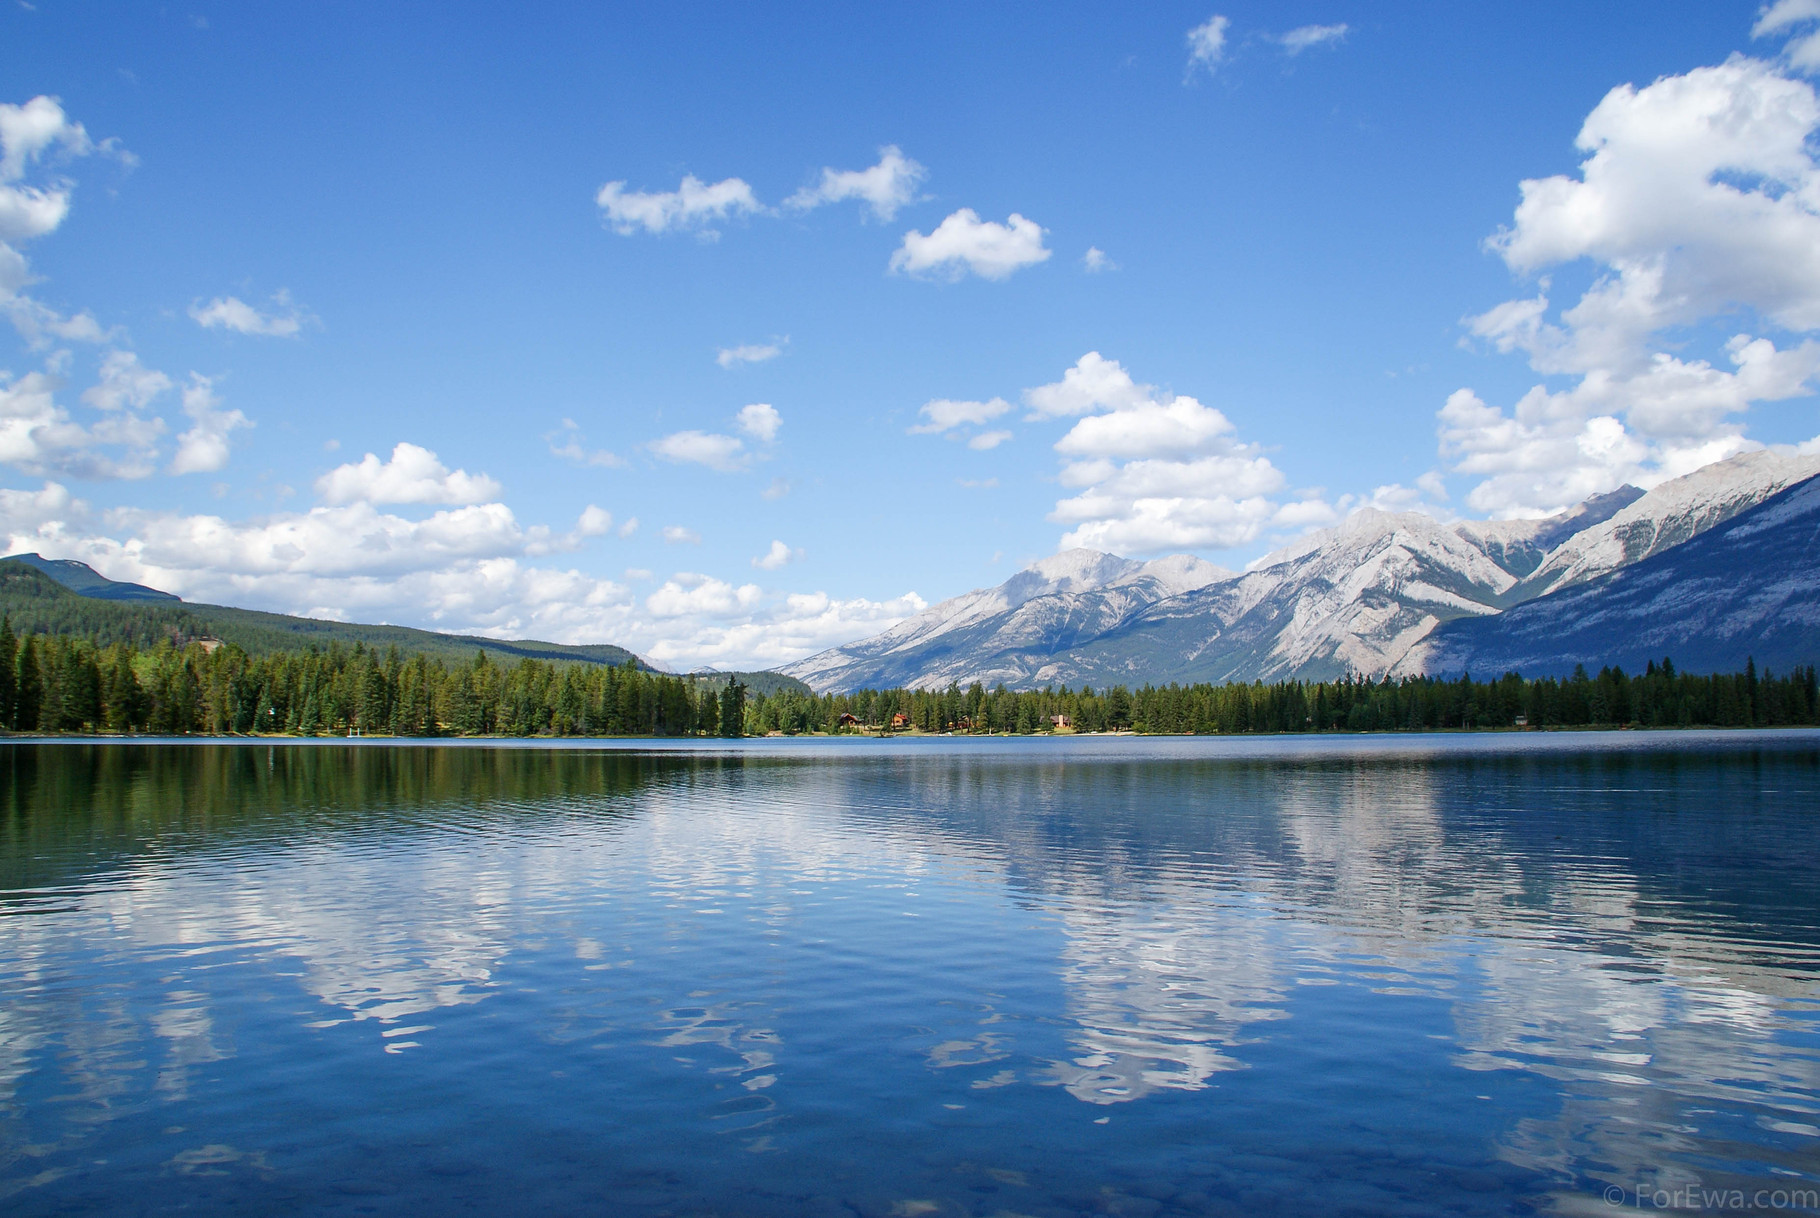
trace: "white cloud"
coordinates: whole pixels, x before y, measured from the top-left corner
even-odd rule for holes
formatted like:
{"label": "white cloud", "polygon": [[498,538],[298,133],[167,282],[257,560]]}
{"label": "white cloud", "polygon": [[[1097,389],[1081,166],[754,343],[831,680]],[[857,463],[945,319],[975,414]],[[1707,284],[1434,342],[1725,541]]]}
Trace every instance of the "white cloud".
{"label": "white cloud", "polygon": [[[1820,0],[1779,0],[1762,10],[1752,30],[1752,38],[1761,38],[1788,33],[1800,26],[1811,26],[1820,21]],[[1785,45],[1784,56],[1794,68],[1810,72],[1820,68],[1820,31],[1811,29],[1793,38]]]}
{"label": "white cloud", "polygon": [[701,536],[699,532],[683,526],[665,526],[662,531],[663,540],[667,544],[700,544]]}
{"label": "white cloud", "polygon": [[633,517],[620,524],[616,535],[623,539],[632,537],[637,531],[640,523],[637,517]]}
{"label": "white cloud", "polygon": [[971,438],[968,442],[968,448],[978,451],[988,451],[1013,438],[1013,432],[1001,429],[983,432]]}
{"label": "white cloud", "polygon": [[792,483],[787,479],[780,476],[773,478],[771,482],[761,494],[762,498],[771,501],[780,500],[789,494],[792,488]]}
{"label": "white cloud", "polygon": [[604,536],[611,530],[613,518],[611,513],[604,510],[590,503],[583,511],[578,519],[575,533],[577,537],[589,537]]}
{"label": "white cloud", "polygon": [[25,289],[34,281],[26,257],[10,243],[26,241],[55,232],[69,213],[72,185],[66,178],[54,178],[35,185],[24,183],[24,177],[54,149],[71,158],[99,151],[111,152],[130,164],[132,158],[113,141],[93,142],[82,125],[69,119],[56,99],[41,95],[22,105],[0,104],[0,308],[32,348],[41,348],[53,341],[104,342],[111,336],[86,310],[68,316],[27,295]]}
{"label": "white cloud", "polygon": [[295,337],[310,316],[292,303],[287,292],[280,292],[273,299],[278,308],[270,313],[264,313],[233,296],[213,298],[207,305],[193,303],[189,310],[189,316],[204,328],[221,328],[247,335],[282,337]]}
{"label": "white cloud", "polygon": [[1011,408],[1010,404],[1001,398],[994,398],[985,402],[943,399],[931,400],[918,410],[926,421],[908,429],[908,434],[938,434],[957,427],[983,424],[1008,412]]}
{"label": "white cloud", "polygon": [[650,233],[696,228],[734,216],[763,211],[747,182],[732,177],[710,185],[688,174],[675,192],[645,192],[625,191],[625,181],[607,182],[598,192],[596,200],[608,223],[620,234],[632,235],[641,230]]}
{"label": "white cloud", "polygon": [[448,469],[434,452],[415,444],[399,442],[385,463],[370,451],[360,461],[339,466],[319,478],[314,486],[325,503],[336,505],[362,502],[376,504],[460,505],[477,504],[496,499],[503,492],[500,484],[488,475]]}
{"label": "white cloud", "polygon": [[[70,521],[86,518],[90,508],[86,502],[74,499],[66,488],[56,482],[47,482],[39,492],[0,488],[0,519],[15,537],[24,536],[61,541],[63,535],[70,531]],[[9,545],[5,553],[17,553],[30,548]]]}
{"label": "white cloud", "polygon": [[793,549],[780,540],[774,540],[765,554],[751,559],[751,566],[765,570],[777,570],[802,557],[804,552],[800,549]]}
{"label": "white cloud", "polygon": [[652,441],[648,448],[656,455],[671,462],[700,464],[721,472],[734,472],[745,468],[751,458],[738,437],[687,429]]}
{"label": "white cloud", "polygon": [[805,187],[787,200],[785,205],[800,210],[808,210],[820,205],[854,199],[864,201],[877,221],[886,222],[894,219],[898,210],[914,201],[917,188],[927,174],[925,167],[905,156],[896,145],[881,147],[879,163],[865,170],[845,171],[823,168],[820,183],[813,187]]}
{"label": "white cloud", "polygon": [[59,147],[69,156],[83,156],[95,149],[82,124],[70,121],[57,99],[40,95],[22,105],[0,104],[0,241],[26,240],[53,232],[67,215],[70,202],[69,184],[60,181],[41,187],[19,185],[30,167],[52,149]]}
{"label": "white cloud", "polygon": [[744,406],[737,415],[737,425],[741,431],[762,442],[768,443],[774,440],[781,425],[781,417],[776,409],[769,404],[759,403]]}
{"label": "white cloud", "polygon": [[744,345],[717,349],[716,362],[721,368],[731,368],[736,365],[764,362],[775,358],[781,354],[789,339],[785,338],[780,342],[758,345]]}
{"label": "white cloud", "polygon": [[23,105],[0,104],[0,181],[14,181],[23,177],[30,162],[38,160],[51,147],[61,145],[70,156],[86,155],[95,148],[82,124],[71,122],[55,98],[40,94]]}
{"label": "white cloud", "polygon": [[826,648],[879,633],[927,607],[925,600],[913,592],[883,600],[833,598],[823,592],[793,593],[774,598],[716,581],[717,586],[701,592],[702,585],[686,586],[681,581],[703,580],[707,577],[678,576],[678,590],[662,602],[665,608],[681,607],[691,592],[709,620],[674,617],[663,623],[663,637],[640,653],[683,670],[706,664],[738,669],[767,669]]}
{"label": "white cloud", "polygon": [[744,616],[763,600],[763,592],[757,585],[749,584],[738,586],[706,575],[685,572],[675,574],[645,600],[646,608],[658,617],[704,616],[713,617]]}
{"label": "white cloud", "polygon": [[211,379],[192,372],[182,395],[184,412],[192,419],[192,426],[178,436],[176,451],[167,471],[174,475],[219,471],[226,465],[230,454],[229,436],[233,431],[255,426],[239,409],[219,410],[220,400],[213,392]]}
{"label": "white cloud", "polygon": [[1090,351],[1065,372],[1060,382],[1026,390],[1023,396],[1033,419],[1083,415],[1101,409],[1117,410],[1137,406],[1150,400],[1149,387],[1137,385],[1117,361],[1105,359],[1096,351]]}
{"label": "white cloud", "polygon": [[1188,76],[1192,76],[1197,69],[1204,69],[1211,75],[1225,58],[1229,18],[1215,14],[1202,24],[1189,30],[1186,39],[1190,53],[1187,69]]}
{"label": "white cloud", "polygon": [[1096,247],[1089,247],[1082,258],[1083,268],[1090,273],[1097,273],[1119,269],[1118,265],[1103,251]]}
{"label": "white cloud", "polygon": [[[748,468],[753,460],[763,455],[748,451],[743,440],[734,436],[697,430],[687,430],[668,435],[651,442],[648,447],[653,454],[671,462],[700,464],[720,472],[737,472]],[[757,403],[744,406],[735,417],[735,425],[749,437],[762,443],[773,442],[782,424],[780,413],[770,404]]]}
{"label": "white cloud", "polygon": [[9,553],[29,551],[87,562],[108,576],[170,590],[190,600],[360,621],[385,621],[506,638],[538,638],[571,643],[613,642],[683,671],[708,664],[737,669],[768,668],[887,628],[927,606],[914,592],[889,600],[835,599],[822,592],[772,593],[691,573],[678,573],[645,600],[622,583],[527,562],[569,543],[542,526],[522,527],[502,503],[441,510],[422,522],[403,519],[363,502],[242,521],[141,511],[112,511],[102,524],[60,484],[48,482],[41,491],[0,490],[0,538]]}
{"label": "white cloud", "polygon": [[578,465],[613,468],[625,467],[626,461],[613,452],[606,450],[589,450],[577,423],[572,419],[564,418],[558,431],[546,434],[544,438],[552,455],[568,460]]}
{"label": "white cloud", "polygon": [[968,272],[990,280],[1003,280],[1018,270],[1047,260],[1053,252],[1043,246],[1044,228],[1014,212],[1005,225],[983,220],[970,208],[961,208],[950,215],[927,237],[919,231],[908,232],[890,261],[890,269],[914,275],[932,274],[956,281]]}
{"label": "white cloud", "polygon": [[1342,42],[1350,30],[1346,23],[1326,25],[1307,25],[1293,29],[1282,35],[1278,40],[1288,55],[1295,56],[1310,48]]}
{"label": "white cloud", "polygon": [[1167,394],[1135,382],[1118,362],[1089,351],[1055,383],[1026,390],[1024,398],[1036,420],[1083,415],[1053,447],[1064,459],[1058,481],[1078,492],[1058,502],[1049,519],[1071,527],[1059,542],[1062,548],[1080,546],[1126,554],[1143,554],[1175,549],[1225,549],[1251,541],[1267,528],[1296,526],[1309,507],[1278,502],[1287,481],[1257,446],[1236,440],[1232,423],[1219,411],[1190,397]]}
{"label": "white cloud", "polygon": [[[1519,274],[1589,259],[1598,275],[1577,302],[1553,315],[1546,281],[1537,295],[1510,300],[1466,321],[1469,332],[1505,352],[1522,351],[1539,374],[1574,378],[1566,390],[1537,385],[1507,412],[1488,405],[1467,389],[1454,394],[1440,413],[1441,452],[1456,472],[1482,477],[1466,499],[1476,509],[1503,515],[1544,514],[1627,481],[1647,486],[1750,447],[1741,417],[1753,403],[1807,395],[1820,371],[1820,344],[1800,337],[1820,330],[1820,168],[1811,149],[1820,127],[1820,102],[1811,86],[1760,60],[1735,55],[1723,64],[1610,91],[1587,118],[1576,143],[1586,155],[1578,174],[1524,181],[1513,224],[1488,243]],[[1734,332],[1720,360],[1685,352],[1688,329],[1722,321],[1741,324],[1786,331],[1795,341]]]}
{"label": "white cloud", "polygon": [[171,380],[162,372],[140,366],[136,353],[114,349],[103,359],[98,383],[83,393],[82,401],[100,410],[142,409],[154,399],[173,387]]}
{"label": "white cloud", "polygon": [[1069,456],[1139,458],[1173,457],[1222,445],[1233,427],[1221,412],[1184,395],[1165,402],[1147,401],[1107,414],[1082,418],[1055,446],[1058,451]]}
{"label": "white cloud", "polygon": [[55,399],[61,381],[47,373],[33,372],[15,380],[0,374],[0,461],[34,476],[56,475],[91,480],[144,478],[154,472],[157,442],[165,427],[161,420],[143,418],[129,408],[106,411],[91,427],[77,422]]}

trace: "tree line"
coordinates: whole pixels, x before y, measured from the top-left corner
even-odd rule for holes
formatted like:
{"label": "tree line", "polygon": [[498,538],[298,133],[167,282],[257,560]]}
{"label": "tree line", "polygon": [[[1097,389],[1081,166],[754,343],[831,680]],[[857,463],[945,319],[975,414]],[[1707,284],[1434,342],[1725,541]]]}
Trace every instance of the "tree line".
{"label": "tree line", "polygon": [[816,695],[785,689],[764,696],[738,682],[648,672],[635,667],[524,659],[506,665],[479,651],[469,663],[340,644],[251,657],[237,645],[98,643],[77,637],[31,633],[20,638],[0,619],[0,726],[23,732],[445,736],[718,736],[909,731],[1028,735],[1053,731],[1197,734],[1583,727],[1779,726],[1820,723],[1820,698],[1813,665],[1782,673],[1688,674],[1666,659],[1635,675],[1614,667],[1531,681],[1512,672],[1491,680],[1423,677],[1180,685],[1011,691],[1001,686]]}
{"label": "tree line", "polygon": [[621,666],[525,659],[502,665],[480,649],[469,663],[453,664],[419,653],[406,658],[396,646],[383,653],[357,642],[350,650],[337,644],[252,657],[235,644],[178,646],[167,638],[147,650],[125,641],[102,646],[69,636],[29,634],[17,639],[8,622],[0,619],[0,724],[23,732],[147,732],[157,734],[245,734],[443,736],[502,735],[599,735],[672,736],[744,734],[746,689],[737,680],[718,684],[642,670],[632,660]]}

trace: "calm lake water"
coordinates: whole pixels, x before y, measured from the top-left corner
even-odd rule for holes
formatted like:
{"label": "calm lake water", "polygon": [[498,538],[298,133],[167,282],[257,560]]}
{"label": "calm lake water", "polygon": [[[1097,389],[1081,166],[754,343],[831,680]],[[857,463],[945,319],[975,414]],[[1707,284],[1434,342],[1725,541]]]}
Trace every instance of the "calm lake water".
{"label": "calm lake water", "polygon": [[212,1213],[872,1215],[1614,1213],[1820,1210],[1820,733],[1278,738],[758,742],[735,748],[23,743],[0,746],[0,1211],[11,1215]]}

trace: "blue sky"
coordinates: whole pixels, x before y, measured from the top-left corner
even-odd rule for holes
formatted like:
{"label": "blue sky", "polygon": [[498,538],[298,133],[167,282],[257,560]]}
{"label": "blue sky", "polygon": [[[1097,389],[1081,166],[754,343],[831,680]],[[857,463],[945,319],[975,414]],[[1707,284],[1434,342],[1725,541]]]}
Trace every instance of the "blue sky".
{"label": "blue sky", "polygon": [[1813,131],[1814,4],[1439,5],[612,6],[9,4],[0,14],[5,43],[0,295],[14,324],[0,335],[0,522],[10,543],[216,603],[511,635],[625,643],[672,665],[767,666],[877,630],[921,604],[990,583],[1068,543],[1144,556],[1188,550],[1234,567],[1365,504],[1470,517],[1547,512],[1624,481],[1650,483],[1757,444],[1802,444],[1820,430],[1811,396],[1820,310]]}

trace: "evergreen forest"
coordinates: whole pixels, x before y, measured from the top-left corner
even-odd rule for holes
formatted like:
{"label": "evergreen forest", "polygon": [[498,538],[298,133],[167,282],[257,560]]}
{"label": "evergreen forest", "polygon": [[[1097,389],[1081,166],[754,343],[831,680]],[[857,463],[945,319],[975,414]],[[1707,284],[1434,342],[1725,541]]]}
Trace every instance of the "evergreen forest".
{"label": "evergreen forest", "polygon": [[1667,659],[1633,675],[1616,668],[1531,681],[1512,672],[1490,680],[1436,678],[1090,688],[891,690],[820,696],[789,684],[753,690],[736,677],[679,676],[623,665],[521,658],[509,663],[482,649],[465,661],[339,643],[252,655],[234,643],[164,639],[147,648],[66,634],[16,633],[0,620],[0,726],[19,732],[111,733],[444,736],[727,736],[818,733],[964,733],[1129,732],[1159,734],[1236,734],[1600,727],[1746,727],[1820,724],[1820,702],[1813,665],[1782,673],[1688,674]]}

